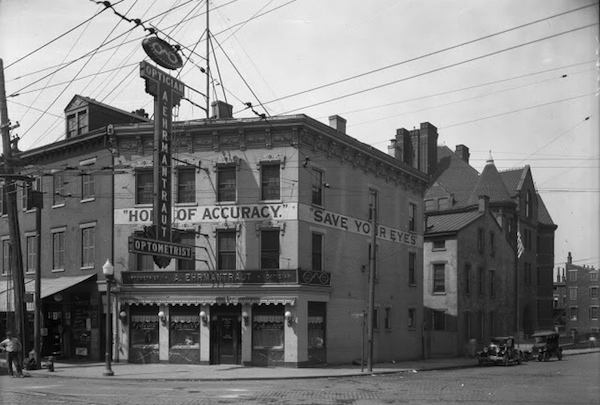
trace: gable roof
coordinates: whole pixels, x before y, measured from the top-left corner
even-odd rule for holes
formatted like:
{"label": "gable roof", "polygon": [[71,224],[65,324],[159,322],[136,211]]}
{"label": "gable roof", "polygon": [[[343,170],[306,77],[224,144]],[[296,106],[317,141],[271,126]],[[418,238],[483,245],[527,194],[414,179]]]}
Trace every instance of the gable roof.
{"label": "gable roof", "polygon": [[555,225],[540,195],[536,191],[536,196],[538,204],[538,222],[547,225]]}
{"label": "gable roof", "polygon": [[438,215],[433,215],[427,216],[427,225],[425,233],[426,236],[437,233],[456,232],[468,225],[485,214],[474,209],[474,211],[463,212]]}
{"label": "gable roof", "polygon": [[526,165],[525,167],[511,170],[504,171],[499,173],[511,197],[515,197],[520,190],[527,175],[527,172],[530,171],[530,166]]}
{"label": "gable roof", "polygon": [[67,112],[85,105],[85,103],[95,105],[103,109],[112,111],[122,115],[128,116],[134,119],[132,122],[148,122],[152,121],[149,118],[129,112],[120,109],[103,103],[91,98],[84,96],[76,94],[67,105],[63,111]]}
{"label": "gable roof", "polygon": [[469,201],[469,205],[477,204],[480,196],[485,195],[489,197],[489,203],[512,202],[511,197],[498,171],[490,154],[485,166],[471,195]]}
{"label": "gable roof", "polygon": [[446,146],[438,146],[437,150],[438,154],[437,170],[432,179],[431,184],[437,183],[453,195],[456,202],[456,206],[463,206],[468,205],[472,190],[476,185],[478,180],[479,172],[462,159]]}

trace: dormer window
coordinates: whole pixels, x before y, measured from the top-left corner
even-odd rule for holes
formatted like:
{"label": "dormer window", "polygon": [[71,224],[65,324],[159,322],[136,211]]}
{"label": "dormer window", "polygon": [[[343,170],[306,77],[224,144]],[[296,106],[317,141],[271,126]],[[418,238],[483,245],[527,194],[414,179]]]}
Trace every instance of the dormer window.
{"label": "dormer window", "polygon": [[68,115],[67,118],[67,139],[76,136],[84,134],[88,132],[88,117],[87,108]]}

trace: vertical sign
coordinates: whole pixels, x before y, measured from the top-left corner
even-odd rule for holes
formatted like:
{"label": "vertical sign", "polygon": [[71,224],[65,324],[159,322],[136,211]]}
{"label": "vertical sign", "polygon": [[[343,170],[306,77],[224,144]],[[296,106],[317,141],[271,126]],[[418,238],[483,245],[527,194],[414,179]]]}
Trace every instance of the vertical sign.
{"label": "vertical sign", "polygon": [[[172,210],[171,161],[172,107],[178,105],[184,94],[185,87],[183,83],[146,62],[140,62],[140,76],[145,79],[146,92],[154,96],[154,150],[153,163],[154,177],[154,188],[153,223],[156,240],[171,242],[171,214]],[[155,257],[155,263],[161,268],[166,267],[170,261],[170,257]]]}

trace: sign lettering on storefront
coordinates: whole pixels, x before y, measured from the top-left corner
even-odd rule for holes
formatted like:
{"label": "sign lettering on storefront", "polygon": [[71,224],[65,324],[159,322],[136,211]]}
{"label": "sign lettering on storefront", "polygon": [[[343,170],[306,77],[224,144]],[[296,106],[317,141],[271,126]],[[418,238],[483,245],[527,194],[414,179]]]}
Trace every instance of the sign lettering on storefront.
{"label": "sign lettering on storefront", "polygon": [[160,241],[132,236],[129,239],[129,251],[133,253],[156,255],[185,260],[193,260],[195,256],[194,248],[189,246]]}
{"label": "sign lettering on storefront", "polygon": [[175,271],[127,272],[122,273],[124,285],[138,284],[167,285],[179,285],[184,284],[205,285],[226,284],[296,284],[330,286],[331,274],[326,272],[309,271],[298,269],[286,269],[284,270],[258,270],[236,271],[199,271],[189,272]]}

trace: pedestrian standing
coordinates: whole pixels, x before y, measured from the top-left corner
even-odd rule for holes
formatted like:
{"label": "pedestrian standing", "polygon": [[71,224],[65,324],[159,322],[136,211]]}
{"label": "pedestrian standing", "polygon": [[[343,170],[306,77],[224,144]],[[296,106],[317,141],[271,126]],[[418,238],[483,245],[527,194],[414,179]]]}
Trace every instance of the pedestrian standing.
{"label": "pedestrian standing", "polygon": [[6,359],[8,371],[9,375],[14,376],[13,371],[13,362],[14,362],[17,374],[16,373],[16,377],[24,378],[20,361],[20,354],[22,347],[20,342],[17,337],[13,337],[12,331],[6,331],[6,339],[0,342],[0,349],[5,350],[6,352]]}

